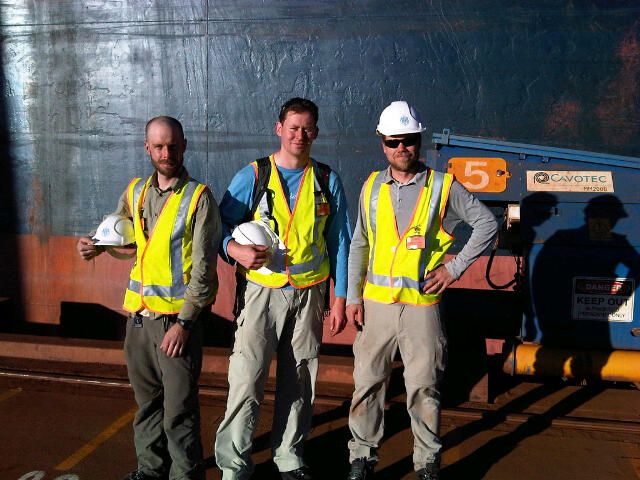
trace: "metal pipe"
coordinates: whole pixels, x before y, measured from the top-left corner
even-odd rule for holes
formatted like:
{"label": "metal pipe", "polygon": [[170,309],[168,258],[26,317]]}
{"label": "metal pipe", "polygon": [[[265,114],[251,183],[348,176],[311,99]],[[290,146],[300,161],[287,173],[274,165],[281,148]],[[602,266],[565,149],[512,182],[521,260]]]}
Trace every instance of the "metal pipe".
{"label": "metal pipe", "polygon": [[640,351],[620,350],[587,350],[551,347],[535,344],[521,344],[511,351],[503,363],[503,372],[512,375],[550,376],[579,379],[593,379],[640,383]]}

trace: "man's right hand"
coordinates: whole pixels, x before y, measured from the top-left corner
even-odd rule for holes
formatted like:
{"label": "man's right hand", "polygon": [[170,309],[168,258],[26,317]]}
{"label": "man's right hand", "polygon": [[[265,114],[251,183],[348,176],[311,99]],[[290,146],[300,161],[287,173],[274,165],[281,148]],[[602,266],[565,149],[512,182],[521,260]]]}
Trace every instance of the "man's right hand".
{"label": "man's right hand", "polygon": [[246,268],[252,270],[257,270],[265,264],[269,258],[270,253],[268,246],[258,245],[241,245],[234,240],[230,240],[227,245],[227,254],[234,259],[240,264]]}
{"label": "man's right hand", "polygon": [[351,304],[346,306],[346,313],[348,321],[352,323],[359,329],[364,325],[364,308],[362,304]]}
{"label": "man's right hand", "polygon": [[87,237],[81,237],[78,241],[77,246],[77,250],[79,254],[83,259],[87,261],[91,260],[103,252],[104,250],[98,246],[96,246],[91,238]]}

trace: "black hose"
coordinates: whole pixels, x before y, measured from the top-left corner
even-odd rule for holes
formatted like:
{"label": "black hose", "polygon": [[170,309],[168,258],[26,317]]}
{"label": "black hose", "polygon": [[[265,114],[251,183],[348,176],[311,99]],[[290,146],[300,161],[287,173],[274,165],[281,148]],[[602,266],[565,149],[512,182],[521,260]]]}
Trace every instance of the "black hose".
{"label": "black hose", "polygon": [[498,285],[493,282],[490,277],[490,273],[493,262],[497,249],[498,240],[496,240],[492,249],[488,260],[485,274],[485,278],[490,287],[497,290],[503,290],[508,288],[516,284],[516,289],[520,285],[520,281],[522,276],[520,271],[521,263],[519,257],[516,255],[514,255],[516,263],[516,272],[513,279],[503,285]]}

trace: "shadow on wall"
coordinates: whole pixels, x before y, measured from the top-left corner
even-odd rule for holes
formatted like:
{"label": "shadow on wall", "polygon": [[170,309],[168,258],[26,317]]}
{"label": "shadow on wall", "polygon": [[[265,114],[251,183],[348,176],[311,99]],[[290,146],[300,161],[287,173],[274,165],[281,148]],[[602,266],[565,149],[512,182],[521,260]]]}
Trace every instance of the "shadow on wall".
{"label": "shadow on wall", "polygon": [[[0,309],[2,330],[11,330],[20,322],[24,315],[21,273],[19,248],[17,239],[18,231],[16,191],[16,173],[13,168],[15,164],[11,155],[12,150],[9,134],[9,124],[5,99],[6,99],[5,87],[7,83],[4,69],[0,67],[0,147],[3,153],[3,172],[2,187],[0,187],[0,219]],[[2,50],[0,50],[0,65],[5,65]]]}
{"label": "shadow on wall", "polygon": [[[628,314],[618,304],[635,295],[629,287],[634,284],[627,279],[638,279],[640,267],[640,255],[628,238],[629,232],[615,228],[619,220],[629,216],[622,203],[616,196],[607,194],[594,197],[585,204],[558,205],[556,199],[524,199],[525,210],[557,211],[554,225],[565,216],[583,217],[584,222],[576,228],[542,230],[544,220],[537,224],[538,233],[532,232],[530,237],[545,240],[532,247],[528,258],[531,302],[526,312],[524,338],[548,347],[556,346],[592,349],[607,351],[613,348],[623,348],[615,334],[626,325],[615,319]],[[567,359],[558,358],[551,352],[541,349],[536,360],[536,369],[550,375],[563,376],[562,366]],[[598,376],[607,359],[606,354],[596,364],[582,365],[578,357],[574,358],[570,368],[575,379],[586,380]],[[607,299],[614,302],[609,306]]]}
{"label": "shadow on wall", "polygon": [[98,304],[88,303],[62,302],[61,306],[60,325],[60,336],[68,338],[111,340],[124,340],[126,325],[126,317],[125,315]]}
{"label": "shadow on wall", "polygon": [[[108,308],[101,304],[73,302],[61,302],[60,324],[42,324],[26,322],[0,322],[0,332],[68,338],[115,341],[123,341],[125,337],[127,317],[126,313]],[[201,318],[204,323],[204,331],[203,342],[205,347],[230,347],[233,341],[234,327],[233,323],[214,313],[210,312]],[[10,318],[9,302],[1,302],[0,307],[0,318]]]}
{"label": "shadow on wall", "polygon": [[497,392],[498,385],[489,384],[490,380],[497,377],[489,373],[498,367],[492,364],[493,359],[487,355],[486,339],[509,339],[518,335],[520,328],[522,307],[519,293],[511,291],[485,290],[477,290],[461,288],[451,288],[446,291],[442,301],[442,308],[448,339],[448,361],[443,383],[443,401],[446,406],[456,406],[481,394],[485,399],[474,399],[491,402]]}
{"label": "shadow on wall", "polygon": [[[62,302],[60,310],[60,320],[58,324],[52,324],[14,321],[10,323],[0,323],[0,332],[44,336],[51,336],[69,338],[105,340],[124,340],[126,316],[120,312],[112,310],[100,304],[69,302]],[[5,309],[0,309],[0,315],[5,313]]]}

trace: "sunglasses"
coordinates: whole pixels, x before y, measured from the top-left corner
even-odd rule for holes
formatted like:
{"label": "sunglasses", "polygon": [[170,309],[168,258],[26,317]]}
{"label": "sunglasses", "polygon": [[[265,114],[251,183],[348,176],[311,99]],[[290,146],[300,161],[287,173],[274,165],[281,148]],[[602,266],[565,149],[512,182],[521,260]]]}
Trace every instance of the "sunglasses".
{"label": "sunglasses", "polygon": [[409,136],[404,138],[396,139],[384,139],[383,142],[386,147],[394,149],[398,147],[401,142],[405,147],[415,146],[419,141],[420,137],[416,135],[414,136]]}

